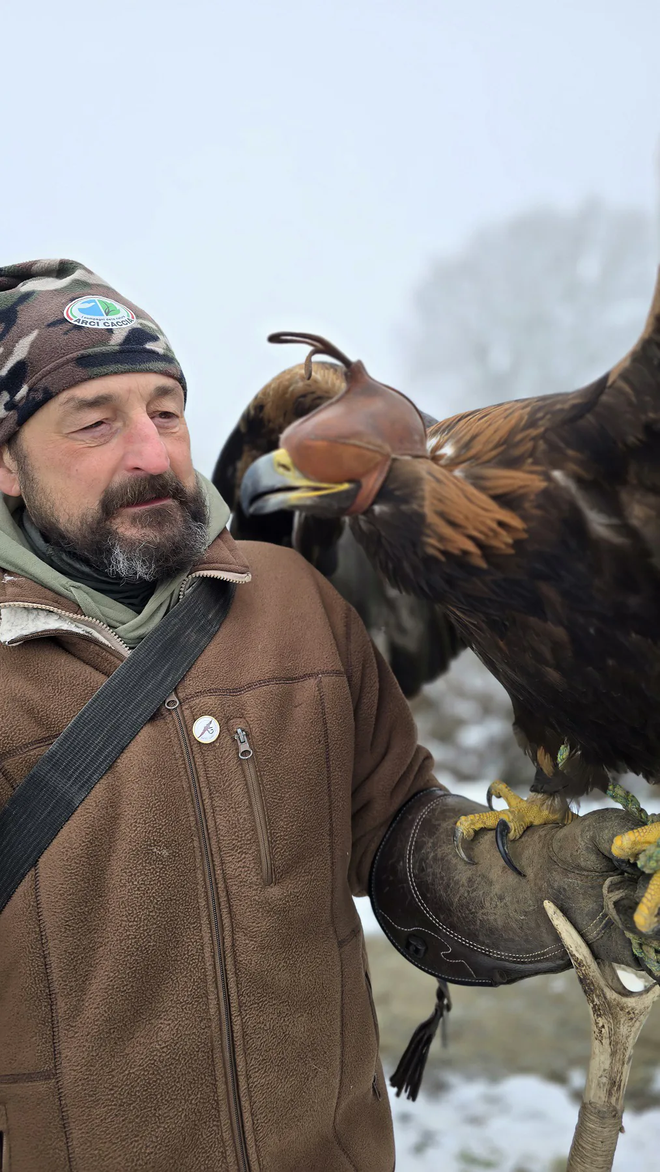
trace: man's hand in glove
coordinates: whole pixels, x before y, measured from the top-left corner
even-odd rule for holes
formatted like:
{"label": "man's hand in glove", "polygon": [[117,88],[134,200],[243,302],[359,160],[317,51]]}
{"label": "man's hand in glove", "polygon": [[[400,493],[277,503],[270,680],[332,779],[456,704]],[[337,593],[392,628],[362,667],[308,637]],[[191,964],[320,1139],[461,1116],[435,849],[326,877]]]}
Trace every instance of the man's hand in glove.
{"label": "man's hand in glove", "polygon": [[609,850],[615,837],[638,825],[633,816],[616,809],[603,809],[578,818],[565,826],[531,827],[515,844],[515,862],[523,877],[511,872],[498,852],[494,835],[478,835],[470,845],[474,866],[458,857],[452,841],[458,817],[484,809],[475,802],[437,789],[415,795],[399,813],[383,839],[372,868],[370,894],[375,914],[387,937],[412,963],[441,979],[462,984],[498,985],[542,973],[558,972],[571,966],[567,955],[544,910],[543,900],[551,900],[568,918],[588,944],[596,958],[640,969],[627,937],[607,912],[602,889],[610,877],[634,898],[637,879],[621,872]]}

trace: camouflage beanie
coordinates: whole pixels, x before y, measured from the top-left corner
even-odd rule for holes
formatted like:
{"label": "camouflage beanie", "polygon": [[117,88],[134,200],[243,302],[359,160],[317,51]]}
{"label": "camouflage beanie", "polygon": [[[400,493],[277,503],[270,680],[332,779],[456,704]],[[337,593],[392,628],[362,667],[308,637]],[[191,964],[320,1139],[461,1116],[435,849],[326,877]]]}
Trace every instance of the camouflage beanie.
{"label": "camouflage beanie", "polygon": [[183,373],[165,335],[152,318],[117,293],[88,268],[70,259],[30,261],[0,268],[0,444],[5,442],[39,407],[64,390],[95,377],[134,371],[151,371],[174,377],[187,393]]}

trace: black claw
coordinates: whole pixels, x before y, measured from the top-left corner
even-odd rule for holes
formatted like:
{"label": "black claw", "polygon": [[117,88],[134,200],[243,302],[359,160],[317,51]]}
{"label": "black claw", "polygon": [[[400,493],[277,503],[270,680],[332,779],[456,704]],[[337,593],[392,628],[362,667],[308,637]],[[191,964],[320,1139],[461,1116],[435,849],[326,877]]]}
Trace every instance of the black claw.
{"label": "black claw", "polygon": [[488,788],[486,797],[488,806],[490,810],[494,810],[493,803],[493,795],[492,791],[494,786],[491,784]]}
{"label": "black claw", "polygon": [[500,819],[497,824],[495,834],[496,844],[499,852],[502,858],[510,869],[520,877],[525,877],[510,857],[508,850],[508,839],[510,831],[509,823],[504,819]]}
{"label": "black claw", "polygon": [[465,852],[463,848],[463,835],[458,826],[456,824],[453,834],[453,844],[456,851],[460,858],[465,862],[471,865],[476,865],[474,860],[469,857]]}

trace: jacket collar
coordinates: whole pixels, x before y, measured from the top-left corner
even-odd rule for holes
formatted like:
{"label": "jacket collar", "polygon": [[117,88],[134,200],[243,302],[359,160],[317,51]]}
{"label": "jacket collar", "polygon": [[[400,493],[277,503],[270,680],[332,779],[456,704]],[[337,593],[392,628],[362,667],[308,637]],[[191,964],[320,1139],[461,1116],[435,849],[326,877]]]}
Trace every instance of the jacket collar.
{"label": "jacket collar", "polygon": [[[82,611],[74,602],[55,593],[29,579],[7,571],[0,570],[0,644],[13,646],[32,638],[62,633],[76,633],[96,640],[126,654],[128,650],[123,642],[104,624],[85,616]],[[248,583],[251,578],[250,568],[241,550],[225,528],[208,548],[202,560],[190,570],[189,578],[195,576],[216,577],[239,584]]]}

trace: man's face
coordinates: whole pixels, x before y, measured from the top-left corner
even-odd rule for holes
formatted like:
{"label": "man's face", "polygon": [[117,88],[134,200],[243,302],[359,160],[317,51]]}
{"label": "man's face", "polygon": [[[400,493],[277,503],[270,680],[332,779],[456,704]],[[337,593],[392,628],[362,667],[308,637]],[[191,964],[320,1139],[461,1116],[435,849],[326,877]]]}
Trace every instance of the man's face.
{"label": "man's face", "polygon": [[0,492],[22,497],[32,519],[49,541],[83,558],[97,568],[129,580],[159,580],[191,565],[206,548],[206,500],[192,465],[189,435],[183,412],[183,388],[171,377],[145,372],[104,376],[81,384],[58,395],[44,405],[23,425],[14,442],[0,449]]}

